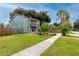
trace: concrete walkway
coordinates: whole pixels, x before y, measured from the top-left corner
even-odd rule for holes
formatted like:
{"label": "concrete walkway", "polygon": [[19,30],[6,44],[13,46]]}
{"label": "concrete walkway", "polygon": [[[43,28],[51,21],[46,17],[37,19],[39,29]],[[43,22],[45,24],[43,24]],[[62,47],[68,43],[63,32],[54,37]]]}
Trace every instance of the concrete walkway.
{"label": "concrete walkway", "polygon": [[79,36],[79,32],[77,32],[73,31],[73,34],[69,34],[67,35],[75,36]]}
{"label": "concrete walkway", "polygon": [[[55,36],[53,36],[53,37],[39,43],[30,47],[23,50],[19,52],[12,55],[13,56],[38,56],[42,53],[50,46],[63,34],[60,33]],[[30,44],[30,43],[29,42],[29,44]],[[19,49],[19,48],[18,47],[18,49]]]}

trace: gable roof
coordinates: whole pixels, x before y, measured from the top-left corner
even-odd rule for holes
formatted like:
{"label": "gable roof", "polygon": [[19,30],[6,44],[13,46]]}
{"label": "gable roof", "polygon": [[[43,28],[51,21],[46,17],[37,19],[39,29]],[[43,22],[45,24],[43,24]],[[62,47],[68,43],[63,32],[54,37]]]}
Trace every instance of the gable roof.
{"label": "gable roof", "polygon": [[21,15],[19,16],[24,16],[24,18],[28,18],[28,20],[30,20],[32,22],[40,22],[40,20],[30,17],[27,17],[23,15],[17,14],[15,14],[10,20],[9,22],[11,22],[15,17]]}

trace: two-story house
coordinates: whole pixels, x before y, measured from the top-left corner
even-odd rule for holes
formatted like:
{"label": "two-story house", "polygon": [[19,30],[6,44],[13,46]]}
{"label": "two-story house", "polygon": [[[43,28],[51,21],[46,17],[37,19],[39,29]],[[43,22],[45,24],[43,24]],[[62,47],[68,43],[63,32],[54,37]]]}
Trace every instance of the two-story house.
{"label": "two-story house", "polygon": [[34,32],[38,32],[39,24],[40,26],[40,21],[36,19],[27,17],[23,15],[16,14],[16,15],[11,18],[9,22],[9,27],[11,27],[13,29],[19,29],[23,31],[23,33],[29,33]]}

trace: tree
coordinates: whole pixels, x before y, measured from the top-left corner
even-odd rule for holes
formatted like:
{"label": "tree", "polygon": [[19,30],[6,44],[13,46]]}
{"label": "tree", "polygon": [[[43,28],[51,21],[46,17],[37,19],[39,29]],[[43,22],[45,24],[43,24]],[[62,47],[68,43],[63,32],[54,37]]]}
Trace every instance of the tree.
{"label": "tree", "polygon": [[54,23],[52,24],[56,27],[60,25],[59,23]]}
{"label": "tree", "polygon": [[51,20],[51,18],[47,15],[47,11],[40,11],[38,14],[38,18],[41,22],[40,21],[40,25],[43,23],[47,22],[48,24]]}
{"label": "tree", "polygon": [[70,29],[70,24],[71,23],[67,22],[62,25],[64,26],[60,26],[61,32],[65,37],[66,33],[68,33]]}
{"label": "tree", "polygon": [[69,12],[65,10],[59,10],[57,13],[58,19],[60,20],[61,24],[66,23],[64,22],[69,21],[70,15],[69,17]]}
{"label": "tree", "polygon": [[73,29],[76,31],[79,31],[79,18],[77,18],[73,25]]}
{"label": "tree", "polygon": [[4,23],[0,23],[0,28],[4,28]]}
{"label": "tree", "polygon": [[63,35],[65,36],[66,34],[70,29],[70,24],[69,20],[70,16],[69,17],[69,12],[65,10],[59,10],[57,14],[58,18],[60,21],[60,28]]}
{"label": "tree", "polygon": [[30,17],[40,20],[40,25],[43,23],[47,22],[48,24],[51,20],[51,19],[47,13],[47,11],[43,11],[37,12],[34,10],[29,10],[21,8],[17,8],[11,12],[10,12],[9,16],[10,14],[10,19],[17,14],[23,15],[27,17]]}
{"label": "tree", "polygon": [[24,15],[25,14],[25,10],[22,8],[16,8],[16,9],[11,12],[10,11],[9,17],[10,15],[10,19],[17,14]]}
{"label": "tree", "polygon": [[36,18],[37,14],[38,13],[34,10],[25,10],[25,12],[24,16],[29,17],[31,16],[32,18]]}

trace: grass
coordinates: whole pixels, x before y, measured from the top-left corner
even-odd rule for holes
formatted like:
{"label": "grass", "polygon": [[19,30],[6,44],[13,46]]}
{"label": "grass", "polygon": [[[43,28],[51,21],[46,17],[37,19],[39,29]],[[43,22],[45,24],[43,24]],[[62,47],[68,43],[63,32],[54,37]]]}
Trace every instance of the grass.
{"label": "grass", "polygon": [[72,33],[74,32],[70,31],[66,34],[74,34]]}
{"label": "grass", "polygon": [[50,37],[51,36],[44,36],[33,34],[19,34],[15,35],[7,36],[0,37],[0,55],[3,56],[12,55],[12,54],[22,50],[33,45],[42,41]]}
{"label": "grass", "polygon": [[79,56],[79,40],[75,40],[72,38],[79,38],[79,37],[69,36],[63,36],[59,38],[54,44],[55,45],[51,45],[45,52],[40,55],[44,56]]}

